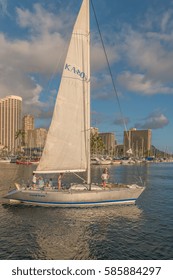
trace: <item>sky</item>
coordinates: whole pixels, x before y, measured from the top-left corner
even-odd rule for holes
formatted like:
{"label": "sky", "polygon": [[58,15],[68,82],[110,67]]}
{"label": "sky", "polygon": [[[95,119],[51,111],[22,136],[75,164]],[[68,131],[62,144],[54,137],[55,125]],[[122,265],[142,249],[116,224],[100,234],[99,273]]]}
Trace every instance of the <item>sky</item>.
{"label": "sky", "polygon": [[[152,129],[152,144],[160,150],[173,153],[173,57],[173,0],[147,0],[143,1],[135,0],[92,0],[96,13],[109,62],[118,97],[118,103],[114,92],[95,20],[91,9],[91,109],[92,126],[98,127],[100,132],[114,132],[119,145],[122,143],[124,127],[122,123],[122,117],[127,128]],[[81,0],[35,0],[18,0],[14,1],[6,0],[0,0],[0,99],[9,95],[17,95],[23,97],[23,114],[33,114],[35,118],[35,126],[48,128],[50,123],[59,84],[65,53],[75,19],[81,4]]]}

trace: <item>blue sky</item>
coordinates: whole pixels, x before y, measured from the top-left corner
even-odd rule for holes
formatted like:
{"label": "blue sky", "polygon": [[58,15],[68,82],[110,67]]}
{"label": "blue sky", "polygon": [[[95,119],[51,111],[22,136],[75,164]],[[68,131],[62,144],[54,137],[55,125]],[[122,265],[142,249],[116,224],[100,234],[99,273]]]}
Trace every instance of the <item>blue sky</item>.
{"label": "blue sky", "polygon": [[[172,107],[173,95],[173,0],[147,0],[143,1],[135,0],[93,0],[103,38],[111,67],[123,114],[128,129],[135,127],[139,129],[152,129],[152,144],[158,148],[173,153],[173,111]],[[44,0],[40,1],[24,0],[16,1],[0,0],[0,98],[13,94],[23,96],[23,113],[31,113],[36,117],[36,127],[48,127],[50,120],[59,83],[59,77],[62,68],[64,55],[75,18],[81,4],[81,0]],[[94,18],[91,22],[91,36],[92,110],[92,125],[98,127],[100,132],[115,132],[118,142],[122,143],[123,129],[120,112],[110,79]]]}

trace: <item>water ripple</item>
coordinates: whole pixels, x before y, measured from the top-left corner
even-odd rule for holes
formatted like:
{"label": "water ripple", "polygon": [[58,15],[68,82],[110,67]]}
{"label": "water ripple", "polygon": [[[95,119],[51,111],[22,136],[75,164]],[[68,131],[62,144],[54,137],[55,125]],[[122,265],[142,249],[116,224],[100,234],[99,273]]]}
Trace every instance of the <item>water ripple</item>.
{"label": "water ripple", "polygon": [[[173,177],[172,170],[173,164],[165,165],[151,165],[142,167],[142,171],[143,177],[147,183],[146,190],[139,199],[137,205],[123,206],[114,206],[98,208],[69,209],[47,208],[17,205],[4,205],[0,204],[0,259],[58,259],[71,260],[94,259],[173,259],[173,245],[172,241],[173,225],[173,196],[172,185]],[[31,176],[33,168],[13,165],[3,165],[0,169],[0,196],[3,196],[11,185],[17,180],[21,180],[22,174],[27,181]],[[137,176],[137,170],[135,166],[121,167],[112,166],[110,169],[111,178],[125,182],[132,179],[133,176]],[[95,179],[99,178],[101,171],[100,167],[96,167],[92,172]]]}

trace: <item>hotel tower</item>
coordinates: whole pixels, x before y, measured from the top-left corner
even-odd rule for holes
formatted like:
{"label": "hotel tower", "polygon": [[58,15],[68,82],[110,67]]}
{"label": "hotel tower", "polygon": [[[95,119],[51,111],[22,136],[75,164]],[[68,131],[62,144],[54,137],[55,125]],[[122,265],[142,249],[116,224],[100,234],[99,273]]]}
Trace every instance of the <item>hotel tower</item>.
{"label": "hotel tower", "polygon": [[2,99],[0,99],[0,144],[7,148],[9,153],[10,152],[15,153],[21,146],[21,141],[20,137],[17,139],[15,139],[16,134],[21,128],[21,116],[22,98],[18,96],[14,96],[12,95],[6,97]]}
{"label": "hotel tower", "polygon": [[[29,115],[25,115],[22,120],[22,130],[24,131],[23,144],[23,145],[27,145],[26,146],[32,143],[30,142],[32,141],[28,141],[29,137],[29,133],[33,131],[34,129],[34,118],[33,116],[28,114]],[[31,134],[32,136],[32,133]]]}

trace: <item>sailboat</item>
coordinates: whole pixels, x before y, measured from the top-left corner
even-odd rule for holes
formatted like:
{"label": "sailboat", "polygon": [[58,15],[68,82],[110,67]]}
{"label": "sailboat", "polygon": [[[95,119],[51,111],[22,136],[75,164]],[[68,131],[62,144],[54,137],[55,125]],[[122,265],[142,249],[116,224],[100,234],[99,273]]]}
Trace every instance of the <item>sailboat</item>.
{"label": "sailboat", "polygon": [[144,186],[132,185],[112,184],[110,188],[104,187],[91,183],[90,148],[90,20],[90,0],[83,0],[74,26],[65,61],[52,119],[42,156],[35,172],[40,175],[47,174],[73,173],[77,174],[81,172],[86,172],[86,182],[79,184],[72,184],[67,188],[59,190],[55,188],[37,187],[32,187],[28,188],[17,183],[16,188],[8,193],[5,197],[12,202],[16,202],[34,205],[64,207],[84,207],[110,205],[118,203],[134,203],[144,190]]}

